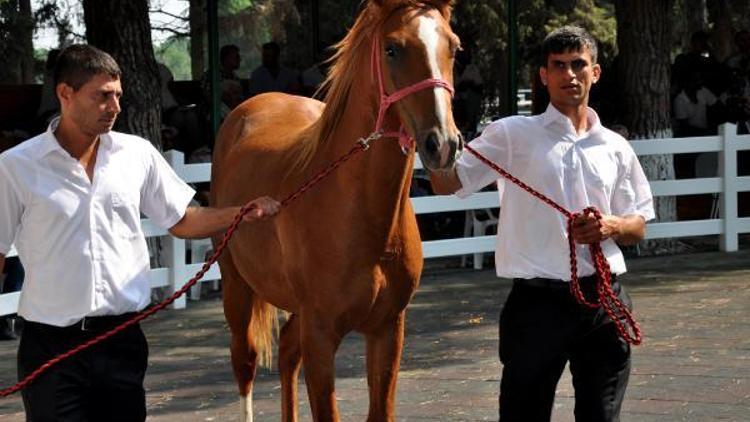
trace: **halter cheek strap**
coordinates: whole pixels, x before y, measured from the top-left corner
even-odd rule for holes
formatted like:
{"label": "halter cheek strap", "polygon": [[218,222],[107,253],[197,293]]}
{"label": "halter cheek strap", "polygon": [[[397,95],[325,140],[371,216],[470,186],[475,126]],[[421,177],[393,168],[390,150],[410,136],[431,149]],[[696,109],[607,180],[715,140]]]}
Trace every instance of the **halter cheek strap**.
{"label": "halter cheek strap", "polygon": [[387,132],[383,130],[383,122],[387,111],[391,105],[410,95],[428,88],[440,87],[446,89],[453,98],[454,92],[454,88],[445,80],[433,78],[429,78],[401,89],[389,95],[386,93],[383,78],[381,63],[381,44],[378,36],[373,36],[371,61],[373,70],[373,75],[378,82],[380,102],[378,115],[375,127],[375,133],[381,133],[381,137],[394,137],[399,139],[399,144],[405,153],[414,145],[414,138],[405,131],[403,123],[401,123],[399,130]]}

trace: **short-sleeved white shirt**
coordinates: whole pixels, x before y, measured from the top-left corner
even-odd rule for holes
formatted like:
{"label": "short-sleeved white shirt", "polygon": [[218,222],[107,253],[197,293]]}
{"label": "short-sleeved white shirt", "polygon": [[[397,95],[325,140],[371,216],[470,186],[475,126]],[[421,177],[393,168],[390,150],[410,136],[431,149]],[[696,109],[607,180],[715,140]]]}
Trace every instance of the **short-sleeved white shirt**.
{"label": "short-sleeved white shirt", "polygon": [[[515,116],[493,122],[470,144],[473,148],[524,182],[570,211],[579,212],[589,206],[596,206],[603,214],[620,215],[642,215],[647,221],[654,218],[653,200],[649,185],[637,157],[628,142],[618,134],[603,127],[594,111],[589,108],[588,115],[590,129],[582,135],[577,134],[570,120],[550,104],[544,114],[529,117]],[[498,225],[496,252],[496,268],[498,276],[510,278],[549,278],[569,281],[571,277],[566,217],[550,206],[510,182],[500,179],[501,209]],[[500,176],[468,152],[463,152],[457,163],[457,171],[462,187],[456,194],[460,197],[464,197],[497,180]],[[601,244],[614,274],[624,273],[626,269],[622,252],[611,238]],[[578,276],[588,276],[595,272],[587,245],[577,245]]]}
{"label": "short-sleeved white shirt", "polygon": [[59,145],[54,135],[59,120],[55,119],[46,132],[0,154],[0,254],[7,254],[13,241],[26,272],[18,312],[25,319],[57,326],[67,326],[86,316],[113,315],[144,309],[150,302],[150,288],[148,280],[149,256],[140,221],[141,211],[158,226],[169,228],[181,220],[194,193],[175,173],[159,153],[148,141],[135,136],[114,132],[101,135],[92,184],[82,165]]}
{"label": "short-sleeved white shirt", "polygon": [[711,91],[702,86],[696,93],[697,102],[693,103],[684,90],[678,94],[674,101],[674,115],[677,120],[687,120],[690,125],[697,128],[706,129],[709,127],[708,122],[707,107],[712,106],[717,103],[717,98]]}

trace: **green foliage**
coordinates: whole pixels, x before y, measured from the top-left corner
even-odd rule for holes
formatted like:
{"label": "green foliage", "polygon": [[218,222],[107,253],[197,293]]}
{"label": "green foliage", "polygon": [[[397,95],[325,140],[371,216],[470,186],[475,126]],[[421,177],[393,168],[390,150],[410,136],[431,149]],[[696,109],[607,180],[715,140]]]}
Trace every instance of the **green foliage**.
{"label": "green foliage", "polygon": [[188,80],[192,79],[191,72],[191,61],[189,47],[189,39],[181,37],[177,38],[172,37],[160,45],[154,47],[155,56],[157,61],[163,63],[172,71],[175,80]]}
{"label": "green foliage", "polygon": [[[257,3],[257,1],[249,0],[220,0],[218,3],[218,10],[219,16],[227,16],[236,14],[253,7],[253,3]],[[263,2],[262,0],[259,2]]]}

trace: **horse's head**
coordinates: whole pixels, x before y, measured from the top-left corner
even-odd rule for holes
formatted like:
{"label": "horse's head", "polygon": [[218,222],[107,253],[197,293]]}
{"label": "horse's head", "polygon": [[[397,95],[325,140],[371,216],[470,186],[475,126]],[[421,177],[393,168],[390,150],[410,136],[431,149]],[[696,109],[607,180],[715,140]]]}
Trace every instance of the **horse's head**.
{"label": "horse's head", "polygon": [[418,152],[425,167],[432,170],[448,168],[453,165],[457,153],[463,146],[462,136],[454,123],[451,100],[455,51],[460,48],[460,41],[450,28],[451,0],[373,0],[380,8],[385,17],[379,31],[374,34],[375,59],[380,58],[380,69],[385,91],[392,95],[426,81],[431,81],[426,88],[410,93],[397,101],[394,105],[405,128],[416,139]]}

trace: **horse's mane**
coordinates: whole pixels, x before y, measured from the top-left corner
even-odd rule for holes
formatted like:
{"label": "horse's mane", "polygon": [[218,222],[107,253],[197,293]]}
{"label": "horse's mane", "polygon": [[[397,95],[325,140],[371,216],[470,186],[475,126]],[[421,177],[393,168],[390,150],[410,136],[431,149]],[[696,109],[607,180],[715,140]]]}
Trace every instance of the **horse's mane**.
{"label": "horse's mane", "polygon": [[332,48],[336,51],[329,60],[331,64],[326,78],[320,89],[327,93],[324,99],[326,106],[319,120],[308,129],[308,141],[303,145],[298,158],[293,165],[292,169],[303,169],[310,161],[318,146],[326,142],[336,129],[347,105],[347,101],[354,86],[354,80],[360,71],[371,72],[371,68],[362,69],[362,61],[369,57],[371,45],[371,37],[395,11],[405,7],[414,8],[433,8],[438,10],[446,20],[450,20],[453,0],[389,0],[375,1],[371,0],[359,15],[351,29],[343,39]]}

